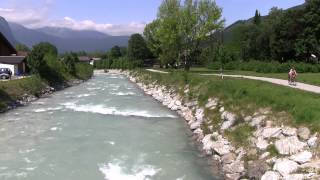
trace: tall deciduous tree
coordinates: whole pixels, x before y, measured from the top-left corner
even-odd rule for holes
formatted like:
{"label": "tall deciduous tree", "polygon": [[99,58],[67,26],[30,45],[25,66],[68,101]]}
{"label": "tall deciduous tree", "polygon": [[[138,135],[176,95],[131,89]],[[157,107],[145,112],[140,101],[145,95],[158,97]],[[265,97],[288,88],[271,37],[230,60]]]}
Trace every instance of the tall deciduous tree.
{"label": "tall deciduous tree", "polygon": [[58,56],[58,52],[57,48],[53,45],[47,42],[43,42],[33,46],[31,53],[28,56],[28,61],[27,59],[28,65],[32,73],[39,73],[46,64],[44,57],[47,55],[48,55],[52,56],[56,58]]}
{"label": "tall deciduous tree", "polygon": [[182,3],[178,0],[164,0],[161,5],[158,12],[158,19],[147,26],[144,33],[148,41],[148,45],[153,51],[155,55],[159,55],[161,62],[166,65],[173,65],[177,64],[184,65],[185,69],[188,70],[192,64],[192,60],[196,59],[200,54],[200,46],[201,42],[208,38],[212,33],[222,28],[225,21],[221,19],[221,14],[222,10],[217,6],[214,0],[186,0]]}
{"label": "tall deciduous tree", "polygon": [[304,11],[304,15],[302,19],[302,25],[304,28],[301,34],[298,38],[295,48],[296,52],[299,57],[304,59],[307,61],[309,60],[312,54],[317,55],[315,56],[320,57],[320,0],[307,0],[306,3],[307,3]]}
{"label": "tall deciduous tree", "polygon": [[120,47],[119,46],[115,46],[111,48],[113,49],[110,50],[110,54],[109,54],[111,58],[116,59],[122,56]]}
{"label": "tall deciduous tree", "polygon": [[127,50],[128,58],[131,60],[143,60],[149,57],[150,56],[150,52],[144,39],[141,34],[133,34],[130,38],[128,44],[128,52]]}

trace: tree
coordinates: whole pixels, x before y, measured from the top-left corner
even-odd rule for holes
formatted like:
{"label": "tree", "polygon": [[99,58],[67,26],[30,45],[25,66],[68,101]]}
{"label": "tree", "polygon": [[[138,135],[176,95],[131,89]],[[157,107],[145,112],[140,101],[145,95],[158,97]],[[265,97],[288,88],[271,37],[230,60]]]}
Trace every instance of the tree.
{"label": "tree", "polygon": [[261,16],[259,11],[257,10],[256,9],[255,15],[253,21],[254,24],[256,25],[260,25],[261,21]]}
{"label": "tree", "polygon": [[110,58],[115,59],[116,59],[122,56],[121,50],[119,46],[115,46],[111,49],[109,54]]}
{"label": "tree", "polygon": [[16,50],[19,51],[30,52],[30,48],[27,46],[23,44],[20,44],[16,45]]}
{"label": "tree", "polygon": [[43,42],[33,46],[31,53],[28,56],[27,64],[30,69],[31,73],[37,74],[38,73],[45,67],[46,63],[44,59],[44,58],[46,55],[50,55],[56,58],[57,58],[58,53],[57,48],[53,45],[49,43],[45,42]]}
{"label": "tree", "polygon": [[299,9],[295,10],[289,10],[284,13],[278,23],[273,26],[274,30],[272,39],[271,44],[271,54],[273,58],[281,62],[285,62],[296,58],[296,53],[295,46],[297,39],[303,30],[304,28],[301,23],[299,18],[303,16],[303,11]]}
{"label": "tree", "polygon": [[178,58],[181,47],[181,41],[179,33],[180,9],[180,0],[164,0],[160,6],[158,12],[158,23],[154,24],[158,26],[156,32],[154,39],[159,40],[155,42],[160,44],[161,52],[159,55],[160,63],[166,67],[171,66],[176,66]]}
{"label": "tree", "polygon": [[64,57],[63,56],[63,61],[67,68],[70,74],[75,75],[76,75],[76,63],[79,62],[79,59],[77,54],[75,53],[66,53]]}
{"label": "tree", "polygon": [[143,37],[139,34],[133,34],[130,38],[128,42],[128,49],[127,54],[128,52],[128,58],[131,60],[143,60],[149,57],[150,56],[150,52]]}
{"label": "tree", "polygon": [[319,12],[320,6],[320,0],[307,0],[305,9],[301,24],[304,27],[301,34],[299,36],[295,45],[295,49],[297,53],[298,57],[299,57],[307,61],[309,61],[310,58],[312,54],[317,55],[315,56],[320,57],[320,10]]}
{"label": "tree", "polygon": [[168,64],[172,65],[183,65],[187,71],[192,64],[192,62],[200,56],[200,47],[201,43],[217,30],[222,29],[224,22],[221,18],[221,14],[222,10],[216,5],[215,1],[211,0],[185,0],[182,5],[179,0],[164,0],[161,5],[158,12],[158,18],[150,24],[146,26],[145,33],[144,33],[148,41],[148,45],[154,54],[159,56],[161,62],[166,65]]}
{"label": "tree", "polygon": [[159,29],[160,22],[157,18],[157,20],[155,20],[149,24],[147,24],[144,30],[144,32],[143,34],[146,40],[147,45],[153,55],[154,56],[158,58],[161,52],[161,48],[160,37],[158,37],[159,33],[157,32]]}

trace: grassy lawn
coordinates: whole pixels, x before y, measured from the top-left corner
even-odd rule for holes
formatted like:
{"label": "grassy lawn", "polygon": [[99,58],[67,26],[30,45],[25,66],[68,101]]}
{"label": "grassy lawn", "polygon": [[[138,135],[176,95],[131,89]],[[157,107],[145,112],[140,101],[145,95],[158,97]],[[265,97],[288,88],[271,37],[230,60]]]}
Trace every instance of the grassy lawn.
{"label": "grassy lawn", "polygon": [[[253,76],[266,77],[282,79],[286,80],[289,78],[288,77],[287,73],[259,73],[251,71],[224,71],[224,74],[235,75],[244,75]],[[297,79],[298,83],[299,82],[320,86],[320,73],[301,73],[297,72],[299,73]],[[220,73],[220,71],[216,70],[211,70],[207,68],[201,67],[195,67],[190,69],[190,73],[193,73],[210,74],[210,73],[215,74]],[[183,71],[183,69],[176,70],[170,69],[156,69],[159,70],[170,72],[179,71]]]}
{"label": "grassy lawn", "polygon": [[190,91],[187,95],[189,99],[198,99],[199,103],[204,105],[209,97],[218,97],[224,102],[224,106],[228,109],[239,114],[245,114],[249,115],[255,112],[260,108],[271,108],[275,115],[279,115],[277,121],[283,122],[284,124],[305,125],[316,131],[320,131],[320,95],[290,88],[259,81],[231,78],[227,78],[223,80],[216,76],[208,77],[201,76],[197,74],[174,72],[171,74],[164,74],[149,72],[143,70],[138,72],[145,82],[151,83],[156,81],[160,84],[168,86],[177,90],[178,92],[183,93],[185,85],[189,85]]}
{"label": "grassy lawn", "polygon": [[32,94],[36,95],[42,90],[45,85],[39,77],[35,76],[31,76],[26,78],[14,80],[6,81],[0,81],[0,102],[7,102],[11,100],[15,100],[24,95],[25,94]]}

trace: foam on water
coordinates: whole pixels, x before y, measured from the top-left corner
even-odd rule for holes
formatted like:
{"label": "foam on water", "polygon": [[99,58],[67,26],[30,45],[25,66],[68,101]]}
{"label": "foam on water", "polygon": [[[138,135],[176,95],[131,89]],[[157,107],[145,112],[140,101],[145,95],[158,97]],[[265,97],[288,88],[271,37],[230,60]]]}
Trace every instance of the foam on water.
{"label": "foam on water", "polygon": [[19,151],[20,154],[26,154],[32,152],[36,151],[35,150],[33,147],[32,149],[20,150]]}
{"label": "foam on water", "polygon": [[65,108],[70,109],[77,112],[84,112],[100,114],[109,115],[131,116],[148,117],[161,117],[176,118],[176,116],[168,114],[154,114],[150,112],[141,110],[120,110],[114,107],[106,107],[103,105],[94,105],[90,104],[86,105],[76,105],[75,103],[69,102],[71,103],[67,103],[61,104],[65,106]]}
{"label": "foam on water", "polygon": [[118,92],[114,93],[110,93],[113,95],[120,96],[125,96],[136,95],[136,93],[132,92]]}
{"label": "foam on water", "polygon": [[88,87],[87,90],[92,91],[96,90],[100,90],[102,88],[98,87],[94,87],[96,88],[92,87]]}
{"label": "foam on water", "polygon": [[87,97],[95,95],[96,94],[81,94],[76,96],[79,98],[83,97]]}
{"label": "foam on water", "polygon": [[104,174],[106,180],[149,180],[161,170],[162,169],[157,169],[154,167],[149,165],[145,165],[138,167],[134,168],[130,173],[125,172],[123,168],[118,164],[108,163],[109,164],[104,164],[99,166],[99,170]]}
{"label": "foam on water", "polygon": [[54,108],[43,108],[35,109],[34,112],[39,113],[50,111],[57,111],[62,109],[62,107],[56,107]]}

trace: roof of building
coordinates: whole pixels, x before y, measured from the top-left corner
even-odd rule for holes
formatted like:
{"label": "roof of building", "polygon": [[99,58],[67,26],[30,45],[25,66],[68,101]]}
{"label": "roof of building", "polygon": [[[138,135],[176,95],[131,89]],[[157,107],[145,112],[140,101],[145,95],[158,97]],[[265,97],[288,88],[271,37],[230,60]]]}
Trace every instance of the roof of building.
{"label": "roof of building", "polygon": [[98,58],[94,57],[93,59],[92,57],[92,60],[97,61],[102,60],[102,58]]}
{"label": "roof of building", "polygon": [[17,56],[28,56],[29,54],[29,52],[25,51],[18,51],[17,54]]}
{"label": "roof of building", "polygon": [[91,61],[91,58],[87,56],[79,56],[79,61],[85,62],[90,61]]}
{"label": "roof of building", "polygon": [[18,64],[24,61],[26,58],[25,56],[0,56],[0,63],[7,64]]}
{"label": "roof of building", "polygon": [[4,35],[4,33],[3,35],[0,31],[0,41],[6,42],[5,43],[9,48],[11,52],[11,54],[17,54],[17,52],[15,48],[14,47]]}

